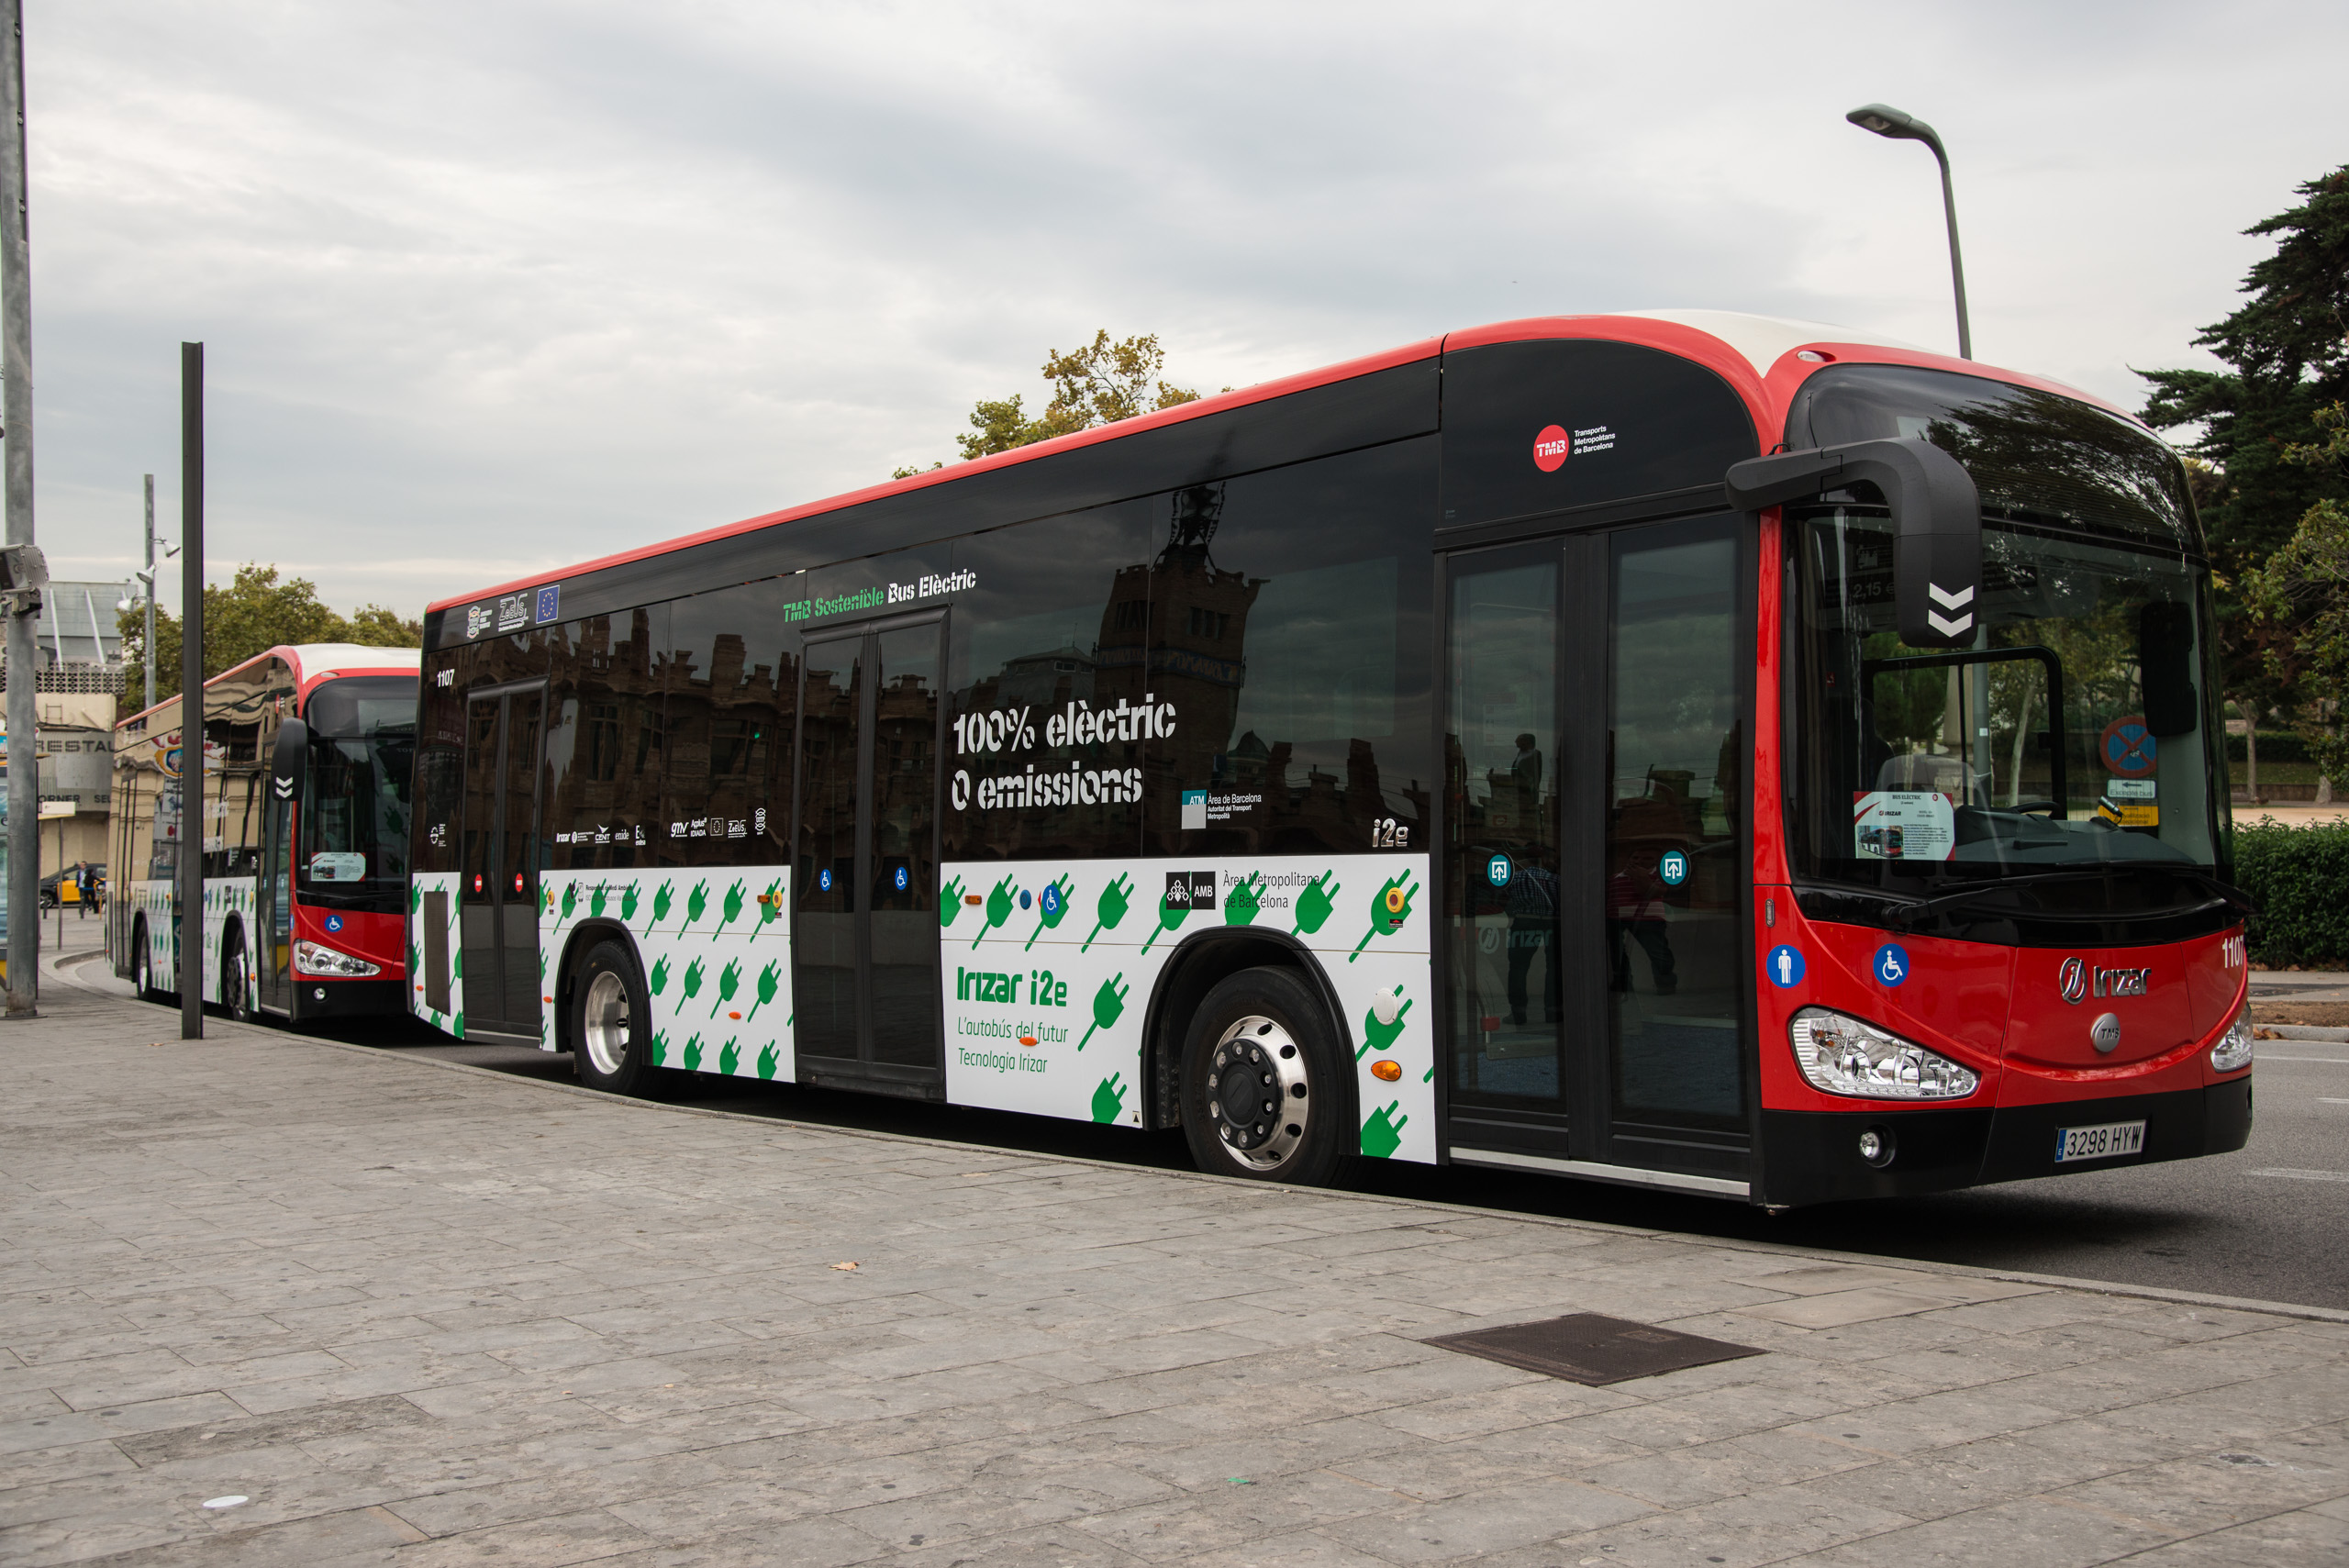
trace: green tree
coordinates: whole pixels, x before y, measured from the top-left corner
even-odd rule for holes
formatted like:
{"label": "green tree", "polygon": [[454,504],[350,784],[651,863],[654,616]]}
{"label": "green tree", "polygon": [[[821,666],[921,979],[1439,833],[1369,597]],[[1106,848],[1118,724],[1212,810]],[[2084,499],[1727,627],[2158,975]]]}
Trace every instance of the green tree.
{"label": "green tree", "polygon": [[[2308,691],[2321,694],[2299,707],[2299,726],[2324,780],[2349,777],[2349,737],[2343,736],[2338,694],[2349,687],[2349,505],[2337,494],[2319,496],[2303,514],[2291,539],[2266,564],[2246,573],[2243,585],[2255,621],[2284,632],[2269,657],[2276,665],[2295,664]],[[2315,415],[2319,440],[2286,445],[2279,461],[2326,474],[2337,482],[2349,478],[2349,405],[2336,401]]]}
{"label": "green tree", "polygon": [[[203,667],[207,679],[276,645],[340,642],[383,647],[420,647],[421,620],[403,618],[390,608],[370,603],[347,618],[320,601],[315,584],[300,577],[281,581],[279,568],[249,562],[239,567],[230,585],[206,585]],[[124,711],[132,712],[178,693],[182,643],[181,619],[159,608],[156,617],[157,690],[151,696],[144,690],[144,610],[122,611],[117,623],[129,672]]]}
{"label": "green tree", "polygon": [[[1098,329],[1091,344],[1067,352],[1050,349],[1041,372],[1052,389],[1042,413],[1030,418],[1022,394],[977,401],[968,419],[973,432],[956,438],[962,459],[968,461],[1197,400],[1201,394],[1163,380],[1164,353],[1154,333],[1112,342],[1105,329]],[[925,471],[916,466],[893,470],[893,478],[905,478]]]}
{"label": "green tree", "polygon": [[2224,371],[2167,370],[2142,373],[2154,386],[2143,417],[2156,428],[2201,428],[2190,451],[2209,467],[2188,469],[2219,576],[2220,646],[2227,695],[2261,712],[2299,706],[2308,689],[2298,662],[2299,639],[2289,628],[2252,613],[2243,584],[2288,541],[2319,501],[2349,498],[2349,474],[2289,460],[2287,451],[2321,445],[2317,412],[2349,396],[2349,165],[2299,186],[2301,204],[2253,226],[2246,234],[2276,239],[2276,250],[2251,268],[2243,286],[2246,303],[2193,339],[2230,367]]}

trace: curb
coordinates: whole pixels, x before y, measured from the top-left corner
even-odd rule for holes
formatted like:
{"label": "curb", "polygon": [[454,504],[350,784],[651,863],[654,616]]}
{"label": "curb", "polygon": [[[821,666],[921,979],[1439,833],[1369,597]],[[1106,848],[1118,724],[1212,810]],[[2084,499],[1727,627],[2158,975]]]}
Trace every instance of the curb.
{"label": "curb", "polygon": [[[1311,1197],[1467,1216],[1731,1251],[1875,1268],[1890,1267],[2104,1296],[2328,1323],[2349,1324],[2349,1310],[2199,1292],[1748,1240],[1692,1236],[1678,1232],[1419,1198],[1400,1198],[1334,1188],[1301,1188],[1193,1172],[1128,1166],[1071,1155],[1003,1149],[950,1139],[870,1129],[617,1096],[574,1084],[560,1084],[436,1057],[407,1057],[379,1048],[247,1025],[207,1015],[206,1024],[264,1044],[329,1050],[375,1062],[459,1072],[515,1087],[569,1095],[616,1108],[643,1110],[1019,1160],[1074,1165],[1089,1170],[1126,1170],[1140,1175],[1241,1188],[1262,1196]],[[131,1006],[143,1004],[77,985],[76,989],[97,1000]]]}

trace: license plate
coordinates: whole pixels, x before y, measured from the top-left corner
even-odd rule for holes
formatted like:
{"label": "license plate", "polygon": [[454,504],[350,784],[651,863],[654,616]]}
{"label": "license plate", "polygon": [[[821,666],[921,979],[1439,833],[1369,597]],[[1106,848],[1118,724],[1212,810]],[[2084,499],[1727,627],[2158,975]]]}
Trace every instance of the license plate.
{"label": "license plate", "polygon": [[2143,1151],[2146,1122],[2142,1120],[2079,1128],[2059,1129],[2054,1161],[2060,1163],[2135,1154]]}

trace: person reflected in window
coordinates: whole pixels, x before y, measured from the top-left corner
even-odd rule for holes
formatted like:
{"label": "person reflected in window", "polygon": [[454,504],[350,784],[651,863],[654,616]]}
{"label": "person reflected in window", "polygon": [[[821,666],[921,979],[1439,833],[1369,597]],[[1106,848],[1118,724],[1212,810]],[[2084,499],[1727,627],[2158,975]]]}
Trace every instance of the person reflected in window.
{"label": "person reflected in window", "polygon": [[1521,733],[1516,737],[1516,755],[1509,767],[1509,778],[1514,790],[1520,824],[1531,838],[1538,840],[1542,837],[1538,830],[1543,760],[1533,733]]}
{"label": "person reflected in window", "polygon": [[1527,1023],[1529,973],[1536,954],[1544,956],[1544,1023],[1557,1023],[1561,1014],[1561,975],[1555,949],[1558,923],[1556,875],[1536,865],[1520,862],[1514,870],[1507,893],[1508,916],[1507,995],[1513,1026]]}
{"label": "person reflected in window", "polygon": [[1658,868],[1664,850],[1677,846],[1653,833],[1642,833],[1637,817],[1660,815],[1653,807],[1669,803],[1636,801],[1627,803],[1611,851],[1611,865],[1607,892],[1607,924],[1611,963],[1611,990],[1627,993],[1633,989],[1630,942],[1635,940],[1647,956],[1656,994],[1668,996],[1677,990],[1676,962],[1670,944],[1664,895],[1665,890]]}

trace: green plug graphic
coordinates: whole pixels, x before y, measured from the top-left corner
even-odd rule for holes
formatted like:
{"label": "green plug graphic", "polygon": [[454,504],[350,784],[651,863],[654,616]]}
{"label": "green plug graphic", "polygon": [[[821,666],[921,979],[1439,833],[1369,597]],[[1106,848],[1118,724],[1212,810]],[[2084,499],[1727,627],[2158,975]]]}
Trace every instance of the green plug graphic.
{"label": "green plug graphic", "polygon": [[1109,1123],[1118,1120],[1122,1114],[1125,1088],[1119,1084],[1121,1074],[1114,1073],[1099,1084],[1093,1095],[1091,1103],[1091,1117],[1096,1123]]}
{"label": "green plug graphic", "polygon": [[558,922],[558,929],[562,923],[570,920],[575,910],[577,900],[577,885],[574,882],[565,884],[561,904],[561,917]]}
{"label": "green plug graphic", "polygon": [[739,990],[741,966],[739,959],[729,961],[721,973],[718,991],[718,1000],[712,1010],[712,1018],[732,999]]}
{"label": "green plug graphic", "polygon": [[697,1071],[702,1056],[701,1037],[696,1033],[687,1040],[681,1062],[686,1071]]}
{"label": "green plug graphic", "polygon": [[732,1075],[740,1060],[740,1049],[735,1039],[729,1038],[720,1051],[718,1068],[722,1074]]}
{"label": "green plug graphic", "polygon": [[1030,949],[1045,929],[1056,929],[1067,912],[1074,884],[1064,873],[1038,895],[1039,923],[1022,951]]}
{"label": "green plug graphic", "polygon": [[[1364,1018],[1364,1033],[1367,1043],[1357,1053],[1357,1062],[1373,1050],[1383,1051],[1389,1050],[1405,1028],[1405,1017],[1412,1005],[1410,1000],[1401,998],[1401,985],[1397,985],[1391,994],[1382,994],[1374,999]],[[1383,1010],[1389,1015],[1383,1022],[1379,1015]],[[1394,1006],[1398,999],[1401,1006]]]}
{"label": "green plug graphic", "polygon": [[1008,918],[1016,903],[1009,888],[1010,877],[1007,876],[997,884],[988,895],[985,909],[986,918],[972,943],[974,950],[989,931],[1000,927]]}
{"label": "green plug graphic", "polygon": [[1095,1023],[1079,1040],[1077,1049],[1080,1052],[1097,1031],[1114,1027],[1121,1016],[1130,987],[1121,987],[1122,972],[1103,982],[1094,999],[1093,1008]]}
{"label": "green plug graphic", "polygon": [[1245,880],[1230,890],[1225,900],[1225,917],[1228,926],[1244,926],[1252,922],[1261,909],[1261,898],[1266,884],[1261,873],[1252,873]]}
{"label": "green plug graphic", "polygon": [[1349,963],[1353,962],[1372,938],[1390,934],[1402,929],[1410,912],[1410,899],[1418,890],[1417,884],[1408,885],[1410,873],[1407,872],[1400,877],[1388,879],[1371,901],[1371,927],[1349,955]]}
{"label": "green plug graphic", "polygon": [[745,902],[743,884],[738,881],[730,885],[723,905],[723,916],[713,934],[723,931],[726,926],[740,917]]}
{"label": "green plug graphic", "polygon": [[684,978],[684,998],[688,1001],[696,999],[706,973],[702,961],[697,958],[690,963]]}
{"label": "green plug graphic", "polygon": [[668,956],[664,954],[657,960],[650,976],[650,992],[656,997],[662,994],[669,978],[670,967]]}
{"label": "green plug graphic", "polygon": [[758,900],[758,923],[751,934],[753,939],[780,917],[783,908],[780,891],[781,884],[779,880],[769,887]]}
{"label": "green plug graphic", "polygon": [[707,883],[698,882],[688,898],[685,927],[688,929],[700,920],[707,906]]}
{"label": "green plug graphic", "polygon": [[590,896],[589,906],[591,917],[601,917],[607,904],[609,884],[600,882],[596,884]]}
{"label": "green plug graphic", "polygon": [[761,1006],[773,1000],[778,990],[782,966],[777,962],[768,964],[763,967],[757,982],[757,998],[746,1016],[746,1019],[753,1018]]}
{"label": "green plug graphic", "polygon": [[756,1063],[757,1076],[763,1080],[773,1081],[779,1066],[779,1053],[775,1044],[770,1040],[761,1051]]}
{"label": "green plug graphic", "polygon": [[1159,937],[1179,927],[1193,910],[1187,901],[1178,905],[1162,897],[1158,906],[1159,926],[1142,944],[1141,951],[1146,953]]}
{"label": "green plug graphic", "polygon": [[665,1035],[656,1032],[651,1037],[649,1054],[649,1064],[657,1067],[664,1065],[668,1053],[668,1042]]}
{"label": "green plug graphic", "polygon": [[624,925],[632,924],[634,915],[640,904],[640,885],[632,880],[625,889],[620,906],[620,919]]}
{"label": "green plug graphic", "polygon": [[1291,934],[1313,935],[1319,930],[1334,910],[1333,895],[1341,884],[1333,882],[1334,871],[1329,871],[1299,891],[1297,906],[1297,922]]}
{"label": "green plug graphic", "polygon": [[952,926],[963,905],[963,885],[958,875],[941,889],[939,907],[939,917],[941,929]]}
{"label": "green plug graphic", "polygon": [[1399,1108],[1399,1099],[1375,1110],[1364,1123],[1361,1132],[1360,1147],[1363,1154],[1375,1158],[1389,1158],[1400,1145],[1400,1129],[1409,1119],[1408,1115],[1398,1116],[1395,1114]]}
{"label": "green plug graphic", "polygon": [[648,933],[668,916],[673,901],[672,895],[673,884],[665,879],[656,893],[653,906],[653,918],[647,929]]}
{"label": "green plug graphic", "polygon": [[1129,878],[1122,874],[1105,888],[1098,899],[1097,907],[1097,924],[1080,949],[1080,952],[1089,950],[1092,941],[1105,929],[1115,929],[1128,912],[1132,885]]}

